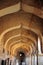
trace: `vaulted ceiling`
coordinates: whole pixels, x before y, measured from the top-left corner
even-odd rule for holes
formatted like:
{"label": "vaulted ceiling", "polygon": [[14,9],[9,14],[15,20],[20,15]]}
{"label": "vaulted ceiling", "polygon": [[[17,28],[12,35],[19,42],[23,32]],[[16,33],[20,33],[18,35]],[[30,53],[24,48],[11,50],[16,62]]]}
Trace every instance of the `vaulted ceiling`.
{"label": "vaulted ceiling", "polygon": [[[3,49],[7,49],[6,50],[9,54],[14,55],[15,50],[20,48],[21,46],[21,50],[22,49],[26,52],[30,50],[29,54],[30,52],[33,53],[34,49],[37,50],[37,42],[38,36],[41,40],[42,50],[43,53],[43,1],[41,0],[0,0],[0,51],[3,51]],[[24,49],[23,47],[24,45]],[[25,49],[27,50],[24,50]]]}

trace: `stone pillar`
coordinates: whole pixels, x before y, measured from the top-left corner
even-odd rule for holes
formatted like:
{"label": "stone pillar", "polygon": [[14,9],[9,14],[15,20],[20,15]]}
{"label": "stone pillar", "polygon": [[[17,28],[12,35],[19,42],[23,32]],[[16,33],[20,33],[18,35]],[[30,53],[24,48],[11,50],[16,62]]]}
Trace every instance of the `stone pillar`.
{"label": "stone pillar", "polygon": [[38,39],[38,54],[41,54],[41,42],[39,36]]}
{"label": "stone pillar", "polygon": [[35,65],[37,65],[37,58],[35,53]]}

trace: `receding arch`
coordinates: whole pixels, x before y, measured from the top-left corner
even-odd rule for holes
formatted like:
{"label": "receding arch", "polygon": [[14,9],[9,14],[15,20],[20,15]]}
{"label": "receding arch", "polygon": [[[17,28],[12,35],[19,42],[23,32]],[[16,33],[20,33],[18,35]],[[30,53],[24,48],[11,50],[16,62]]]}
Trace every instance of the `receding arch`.
{"label": "receding arch", "polygon": [[[2,43],[4,42],[1,42],[5,34],[12,31],[13,30],[21,28],[21,23],[20,25],[13,27],[12,27],[8,29],[3,32],[2,33],[0,36],[0,45],[4,44]],[[34,32],[37,36],[41,37],[42,36],[40,32],[38,33],[36,30],[23,25],[22,28],[30,30]]]}
{"label": "receding arch", "polygon": [[19,26],[12,27],[8,29],[5,30],[5,32],[4,30],[0,36],[0,42],[2,45],[1,40],[2,40],[4,35],[10,31],[15,30],[13,29],[18,29],[22,26],[21,25],[17,25]]}
{"label": "receding arch", "polygon": [[[15,29],[19,29],[21,26],[21,25],[13,27],[12,27],[8,29],[3,32],[2,33],[0,36],[0,41],[1,41],[4,35],[9,32]],[[38,35],[40,34],[36,33],[38,32],[34,30],[29,28],[30,27],[24,26],[22,26],[24,28],[29,30],[34,31],[35,34]],[[41,34],[40,35],[41,37]]]}
{"label": "receding arch", "polygon": [[[14,43],[16,42],[12,42],[12,43],[9,47],[9,53],[13,45],[17,43],[18,44],[19,43],[21,43],[21,41],[17,41],[19,42]],[[24,42],[22,43],[25,43],[31,46],[34,51],[35,49],[35,47],[33,43],[29,43],[31,44]]]}
{"label": "receding arch", "polygon": [[[6,51],[10,53],[10,49],[11,50],[9,45],[5,46],[7,47],[4,46],[4,47],[5,53]],[[21,40],[16,40],[18,41],[14,41],[14,45],[17,43],[21,42]]]}
{"label": "receding arch", "polygon": [[5,48],[6,47],[8,42],[12,39],[16,37],[22,36],[20,35],[22,34],[17,34],[19,35],[12,36],[9,38],[8,39],[5,44]]}
{"label": "receding arch", "polygon": [[[27,42],[23,41],[19,40],[21,41],[18,40],[18,42],[16,40],[17,44],[19,42],[19,43],[24,42],[22,43],[32,44],[34,47],[34,45],[33,41],[29,42],[31,41]],[[12,48],[12,46],[15,42],[15,41],[11,43],[10,45]]]}
{"label": "receding arch", "polygon": [[[21,34],[17,34],[19,35],[12,36],[9,38],[8,39],[5,44],[4,47],[6,48],[7,45],[9,45],[9,41],[15,38],[16,37],[21,37]],[[35,41],[30,37],[22,36],[29,39],[35,44],[33,45],[36,45],[36,41]],[[24,40],[19,39],[22,41]],[[15,42],[16,42],[16,41],[15,40]]]}
{"label": "receding arch", "polygon": [[[21,46],[23,46],[22,48],[24,48],[25,45],[25,47],[28,50],[28,47],[31,48],[31,52],[32,52],[32,49],[31,46],[29,46],[26,44],[25,43],[18,43],[18,44],[13,45],[13,47],[11,48],[11,52],[13,52],[13,55],[17,48],[21,47]],[[24,45],[24,46],[23,46]]]}

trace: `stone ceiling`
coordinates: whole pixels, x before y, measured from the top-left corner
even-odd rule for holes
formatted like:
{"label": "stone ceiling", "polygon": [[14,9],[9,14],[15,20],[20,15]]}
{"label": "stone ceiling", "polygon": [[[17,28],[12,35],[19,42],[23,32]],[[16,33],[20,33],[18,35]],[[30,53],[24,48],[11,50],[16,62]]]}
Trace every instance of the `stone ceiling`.
{"label": "stone ceiling", "polygon": [[[4,50],[5,48],[10,55],[10,52],[13,56],[14,52],[14,50],[17,48],[13,48],[16,46],[15,43],[26,43],[29,44],[28,49],[32,48],[33,51],[32,52],[34,51],[34,47],[36,51],[37,46],[36,42],[37,44],[37,38],[40,37],[42,43],[43,41],[42,39],[43,35],[43,1],[41,0],[0,0],[0,44],[1,42],[0,47],[1,48],[0,51],[2,50],[2,52],[4,47]],[[42,44],[42,52],[43,50],[43,42]],[[25,46],[25,44],[24,44],[24,48],[27,50]],[[19,45],[22,47],[23,47],[23,45]],[[13,54],[12,52],[13,50]]]}
{"label": "stone ceiling", "polygon": [[19,2],[20,2],[33,6],[41,9],[42,7],[43,9],[43,0],[0,0],[0,9],[13,5]]}

